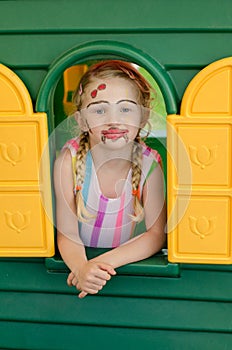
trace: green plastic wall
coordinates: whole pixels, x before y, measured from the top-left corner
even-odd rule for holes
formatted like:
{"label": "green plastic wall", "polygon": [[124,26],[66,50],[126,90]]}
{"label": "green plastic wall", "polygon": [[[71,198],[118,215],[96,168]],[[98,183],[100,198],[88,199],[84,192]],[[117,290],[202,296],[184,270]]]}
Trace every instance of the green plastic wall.
{"label": "green plastic wall", "polygon": [[[117,349],[214,350],[231,350],[232,338],[232,266],[169,264],[166,256],[161,254],[141,262],[123,267],[98,295],[79,300],[75,289],[66,286],[67,269],[58,254],[52,259],[0,259],[0,349],[36,349],[40,350],[97,349]],[[35,108],[46,111],[52,119],[53,95],[59,79],[56,69],[62,70],[65,63],[60,64],[62,56],[72,61],[75,48],[88,46],[95,42],[104,42],[105,47],[112,47],[112,42],[120,43],[122,50],[121,57],[128,58],[128,51],[147,64],[151,70],[156,66],[155,74],[162,74],[158,79],[162,86],[162,77],[165,76],[162,92],[169,91],[164,97],[169,114],[178,111],[182,95],[193,76],[210,63],[223,57],[232,56],[232,4],[230,0],[144,0],[117,0],[93,0],[19,1],[0,1],[0,62],[14,71],[23,81],[31,94]],[[152,139],[150,143],[165,155],[165,148]],[[117,48],[117,53],[105,52],[104,57],[121,55]],[[101,58],[103,53],[99,50],[94,53],[95,58]],[[78,50],[78,60],[82,51]],[[54,121],[49,120],[51,128]]]}

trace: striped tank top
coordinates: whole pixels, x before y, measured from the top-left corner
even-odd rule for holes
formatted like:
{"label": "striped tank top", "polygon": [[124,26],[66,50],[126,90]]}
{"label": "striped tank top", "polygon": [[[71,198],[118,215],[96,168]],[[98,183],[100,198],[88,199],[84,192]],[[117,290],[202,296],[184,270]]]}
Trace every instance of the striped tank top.
{"label": "striped tank top", "polygon": [[[133,232],[135,228],[135,223],[130,216],[134,214],[133,209],[133,201],[131,177],[131,169],[129,172],[123,188],[122,194],[116,198],[108,198],[103,195],[100,188],[92,156],[90,151],[88,151],[86,157],[86,162],[85,179],[81,189],[86,209],[95,216],[86,222],[78,222],[79,232],[80,237],[85,246],[103,248],[114,248],[129,240],[133,236]],[[155,151],[143,144],[142,174],[140,184],[140,192],[142,195],[145,182],[160,161],[160,155]],[[75,168],[76,158],[76,154],[79,146],[77,137],[70,140],[64,145],[63,149],[69,148],[72,157],[74,176],[74,194],[75,192],[75,183],[76,173]]]}

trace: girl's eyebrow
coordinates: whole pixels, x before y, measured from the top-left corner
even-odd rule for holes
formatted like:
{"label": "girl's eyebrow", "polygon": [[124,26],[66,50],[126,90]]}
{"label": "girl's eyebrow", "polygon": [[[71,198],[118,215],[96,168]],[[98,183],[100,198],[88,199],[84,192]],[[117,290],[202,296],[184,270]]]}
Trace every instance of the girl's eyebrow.
{"label": "girl's eyebrow", "polygon": [[[89,106],[103,103],[110,104],[110,102],[105,100],[98,100],[100,101],[95,101],[88,104],[86,108],[90,107]],[[136,105],[138,104],[134,101],[129,99],[123,99],[116,102],[116,104],[118,104],[124,102],[129,102],[134,104]]]}
{"label": "girl's eyebrow", "polygon": [[137,102],[129,99],[123,99],[116,102],[116,104],[118,104],[122,102],[129,102],[134,104],[137,105]]}
{"label": "girl's eyebrow", "polygon": [[98,100],[100,101],[95,101],[88,104],[86,108],[87,108],[91,105],[99,104],[104,103],[110,104],[109,103],[109,101],[103,100]]}

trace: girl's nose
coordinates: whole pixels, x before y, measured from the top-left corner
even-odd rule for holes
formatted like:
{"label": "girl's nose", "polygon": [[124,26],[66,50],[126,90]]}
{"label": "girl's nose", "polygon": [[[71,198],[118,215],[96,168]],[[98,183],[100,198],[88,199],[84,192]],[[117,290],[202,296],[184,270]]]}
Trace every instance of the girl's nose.
{"label": "girl's nose", "polygon": [[118,112],[112,108],[108,116],[107,120],[107,124],[119,124],[121,123],[120,116]]}

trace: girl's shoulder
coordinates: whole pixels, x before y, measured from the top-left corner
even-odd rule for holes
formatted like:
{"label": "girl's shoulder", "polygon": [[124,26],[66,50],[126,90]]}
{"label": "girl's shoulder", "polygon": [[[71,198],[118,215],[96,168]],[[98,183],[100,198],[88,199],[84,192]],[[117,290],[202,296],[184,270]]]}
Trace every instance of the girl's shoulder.
{"label": "girl's shoulder", "polygon": [[143,170],[143,178],[144,178],[146,182],[150,176],[154,171],[157,167],[159,167],[163,170],[162,159],[158,151],[154,149],[153,149],[145,144],[142,144],[143,150],[142,152],[143,156],[143,160],[142,164]]}
{"label": "girl's shoulder", "polygon": [[79,147],[79,140],[76,136],[76,138],[73,138],[67,141],[62,148],[61,152],[62,151],[68,149],[70,150],[72,157],[75,157],[78,149]]}
{"label": "girl's shoulder", "polygon": [[159,164],[163,163],[162,162],[161,156],[160,155],[157,150],[153,149],[145,144],[144,142],[141,143],[142,147],[143,151],[142,150],[143,156],[144,158],[151,159],[149,160],[155,161]]}

